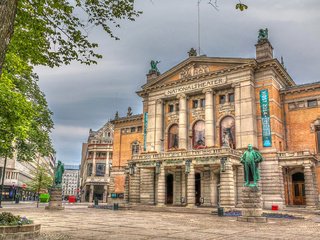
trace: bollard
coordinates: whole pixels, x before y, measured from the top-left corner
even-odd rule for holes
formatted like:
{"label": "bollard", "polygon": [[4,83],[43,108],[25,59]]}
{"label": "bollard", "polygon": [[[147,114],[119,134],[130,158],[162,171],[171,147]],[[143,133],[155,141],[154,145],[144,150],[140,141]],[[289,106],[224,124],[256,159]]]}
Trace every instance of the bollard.
{"label": "bollard", "polygon": [[224,217],[224,208],[222,207],[218,207],[218,216],[222,217],[223,215]]}
{"label": "bollard", "polygon": [[113,210],[118,210],[119,208],[119,204],[118,203],[114,203]]}

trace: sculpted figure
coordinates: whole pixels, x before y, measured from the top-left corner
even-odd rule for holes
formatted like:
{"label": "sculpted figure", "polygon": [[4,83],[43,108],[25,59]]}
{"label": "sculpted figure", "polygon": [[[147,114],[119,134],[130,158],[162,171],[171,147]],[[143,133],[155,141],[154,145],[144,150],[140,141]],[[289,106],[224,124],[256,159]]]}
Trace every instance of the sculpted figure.
{"label": "sculpted figure", "polygon": [[[253,149],[251,144],[248,145],[248,150],[245,151],[241,158],[241,162],[244,166],[245,185],[244,186],[256,187],[257,186],[257,182],[260,178],[260,172],[259,174],[258,164],[263,161],[262,155],[257,151]],[[250,184],[250,180],[253,180],[253,184]]]}
{"label": "sculpted figure", "polygon": [[154,72],[159,73],[159,68],[158,70],[157,66],[160,62],[161,61],[156,61],[152,60],[150,63],[151,69],[150,68],[149,72]]}
{"label": "sculpted figure", "polygon": [[264,29],[261,29],[259,30],[258,41],[259,42],[263,40],[267,40],[268,38],[268,28]]}
{"label": "sculpted figure", "polygon": [[54,179],[55,186],[61,186],[63,173],[64,173],[64,166],[60,160],[59,160],[56,168],[55,169],[54,177],[55,181]]}

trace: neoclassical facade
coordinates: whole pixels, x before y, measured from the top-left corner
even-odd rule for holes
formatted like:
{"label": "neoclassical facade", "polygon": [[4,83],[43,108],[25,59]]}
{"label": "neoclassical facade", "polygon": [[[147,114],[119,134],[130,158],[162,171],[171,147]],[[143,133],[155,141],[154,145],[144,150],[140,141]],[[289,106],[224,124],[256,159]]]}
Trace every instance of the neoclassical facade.
{"label": "neoclassical facade", "polygon": [[92,202],[95,198],[101,202],[107,202],[108,190],[109,183],[110,179],[110,170],[112,166],[113,150],[113,144],[114,128],[113,123],[107,122],[103,127],[96,131],[90,129],[87,143],[83,143],[82,148],[82,154],[80,174],[81,202]]}
{"label": "neoclassical facade", "polygon": [[263,154],[264,160],[260,166],[261,178],[260,185],[264,207],[269,209],[273,205],[277,205],[281,208],[292,205],[314,207],[318,204],[319,196],[320,124],[320,82],[302,85],[297,85],[290,76],[283,64],[273,57],[273,49],[268,39],[263,37],[256,45],[256,58],[222,58],[192,55],[184,61],[161,75],[155,68],[151,70],[147,76],[147,82],[137,93],[143,100],[143,111],[141,122],[143,127],[141,152],[133,154],[126,160],[127,166],[124,183],[124,200],[131,204],[178,205],[190,207],[199,206],[220,206],[232,208],[241,206],[241,191],[243,184],[243,167],[240,162],[240,157],[250,143]]}

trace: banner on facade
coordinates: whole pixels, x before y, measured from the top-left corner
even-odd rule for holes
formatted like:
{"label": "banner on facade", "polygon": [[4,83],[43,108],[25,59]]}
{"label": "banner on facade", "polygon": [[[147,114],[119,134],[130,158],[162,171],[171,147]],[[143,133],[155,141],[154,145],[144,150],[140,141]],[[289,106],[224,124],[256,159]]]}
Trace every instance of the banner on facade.
{"label": "banner on facade", "polygon": [[271,135],[270,116],[269,105],[269,101],[268,90],[266,89],[260,91],[260,103],[261,113],[262,131],[262,135],[263,147],[271,147],[272,143]]}
{"label": "banner on facade", "polygon": [[147,133],[148,121],[148,114],[146,111],[144,114],[144,151],[146,151]]}

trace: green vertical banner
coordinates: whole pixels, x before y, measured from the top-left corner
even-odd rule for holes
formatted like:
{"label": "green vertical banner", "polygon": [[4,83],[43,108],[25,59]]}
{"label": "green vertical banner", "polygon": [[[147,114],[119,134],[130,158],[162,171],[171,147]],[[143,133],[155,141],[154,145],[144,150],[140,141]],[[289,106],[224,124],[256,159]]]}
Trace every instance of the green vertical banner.
{"label": "green vertical banner", "polygon": [[147,139],[147,135],[148,119],[148,114],[146,111],[144,114],[144,151],[146,151]]}
{"label": "green vertical banner", "polygon": [[270,119],[269,100],[268,90],[266,89],[260,91],[260,103],[261,113],[262,131],[262,135],[263,147],[271,147],[272,145],[271,132]]}

